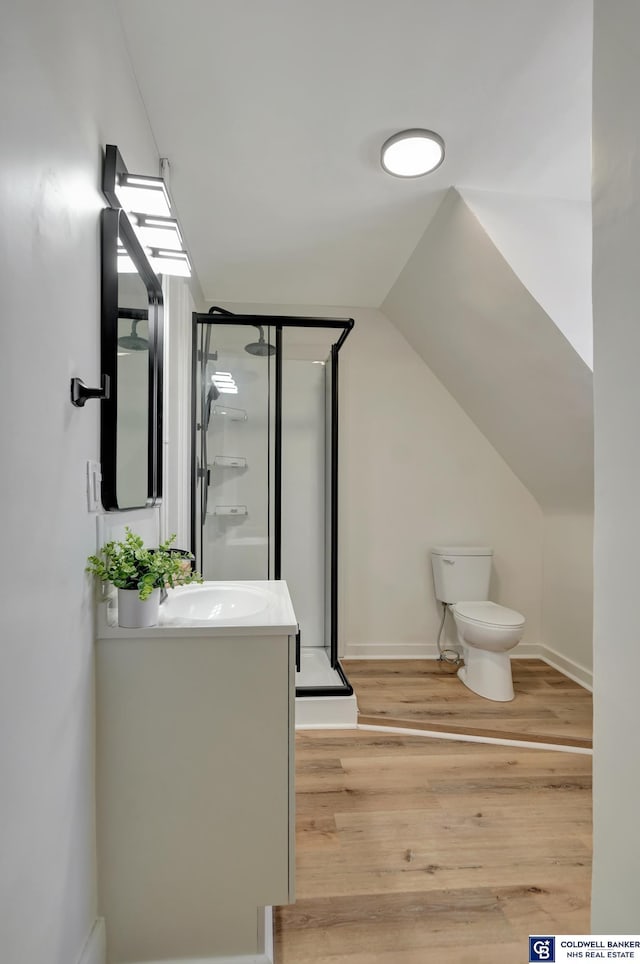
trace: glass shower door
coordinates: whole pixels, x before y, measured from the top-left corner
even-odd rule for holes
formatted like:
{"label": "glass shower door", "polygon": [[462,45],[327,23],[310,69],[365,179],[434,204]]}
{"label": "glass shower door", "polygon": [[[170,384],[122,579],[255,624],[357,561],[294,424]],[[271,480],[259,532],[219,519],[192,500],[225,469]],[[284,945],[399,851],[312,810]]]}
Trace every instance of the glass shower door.
{"label": "glass shower door", "polygon": [[[260,343],[257,330],[246,326],[216,323],[196,325],[195,366],[195,387],[198,413],[195,428],[196,465],[194,495],[197,513],[195,538],[197,565],[206,580],[261,580],[273,578],[272,524],[273,420],[270,389],[273,372],[273,355],[252,353]],[[264,344],[268,344],[270,332],[266,329]]]}
{"label": "glass shower door", "polygon": [[298,695],[347,695],[353,692],[338,662],[338,622],[337,599],[338,571],[338,396],[338,353],[353,324],[348,320],[226,315],[194,315],[193,539],[198,567],[207,580],[252,580],[279,579],[286,580],[299,624],[296,687]]}
{"label": "glass shower door", "polygon": [[282,475],[281,550],[281,577],[287,582],[300,628],[297,692],[343,689],[345,684],[337,668],[337,557],[334,551],[337,474],[334,470],[336,452],[333,367],[335,330],[318,327],[297,328],[292,326],[284,329],[282,337],[282,379],[281,453]]}

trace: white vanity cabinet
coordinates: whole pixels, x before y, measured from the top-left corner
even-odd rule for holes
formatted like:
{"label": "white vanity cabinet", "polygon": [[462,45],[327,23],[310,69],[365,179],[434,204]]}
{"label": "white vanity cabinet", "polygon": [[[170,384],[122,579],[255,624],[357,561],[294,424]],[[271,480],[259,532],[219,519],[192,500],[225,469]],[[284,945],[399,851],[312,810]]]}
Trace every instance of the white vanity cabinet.
{"label": "white vanity cabinet", "polygon": [[259,921],[264,906],[294,901],[294,624],[290,626],[219,628],[214,631],[163,626],[147,630],[110,630],[108,637],[97,639],[97,819],[99,910],[106,920],[108,964],[250,955],[262,951]]}

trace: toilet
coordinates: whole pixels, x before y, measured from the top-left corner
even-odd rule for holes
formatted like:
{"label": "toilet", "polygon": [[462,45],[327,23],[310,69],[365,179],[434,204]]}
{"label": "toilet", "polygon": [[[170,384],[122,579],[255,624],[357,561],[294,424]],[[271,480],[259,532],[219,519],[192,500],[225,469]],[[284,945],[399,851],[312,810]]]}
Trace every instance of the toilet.
{"label": "toilet", "polygon": [[462,649],[464,664],[458,671],[458,677],[468,688],[481,697],[500,702],[511,701],[514,697],[509,651],[517,645],[524,633],[525,618],[516,611],[489,601],[489,588],[493,550],[488,547],[434,547],[431,552],[436,599],[448,605],[456,623],[458,640]]}

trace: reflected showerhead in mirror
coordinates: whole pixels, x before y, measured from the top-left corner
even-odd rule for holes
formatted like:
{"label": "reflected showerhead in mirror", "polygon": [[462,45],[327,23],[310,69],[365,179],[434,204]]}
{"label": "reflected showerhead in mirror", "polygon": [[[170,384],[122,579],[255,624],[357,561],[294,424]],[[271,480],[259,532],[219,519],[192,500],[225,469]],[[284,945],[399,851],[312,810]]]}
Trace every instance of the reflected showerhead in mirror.
{"label": "reflected showerhead in mirror", "polygon": [[123,348],[129,351],[146,351],[149,347],[149,343],[147,339],[142,337],[137,334],[137,326],[139,322],[139,318],[132,321],[132,325],[131,334],[123,336],[118,339],[118,345]]}
{"label": "reflected showerhead in mirror", "polygon": [[276,348],[265,340],[263,326],[259,325],[255,325],[259,331],[259,341],[250,343],[245,346],[245,351],[252,355],[262,357],[269,356],[275,353]]}

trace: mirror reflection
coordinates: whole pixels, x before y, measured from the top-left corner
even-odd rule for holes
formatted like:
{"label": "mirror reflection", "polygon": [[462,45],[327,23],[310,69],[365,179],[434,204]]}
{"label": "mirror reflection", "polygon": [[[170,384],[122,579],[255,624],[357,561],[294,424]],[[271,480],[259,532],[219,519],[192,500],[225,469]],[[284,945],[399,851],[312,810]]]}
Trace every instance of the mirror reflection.
{"label": "mirror reflection", "polygon": [[149,330],[146,287],[137,274],[119,275],[117,343],[117,418],[116,485],[118,504],[122,508],[145,505],[148,493],[148,463],[147,456],[149,437]]}
{"label": "mirror reflection", "polygon": [[102,501],[105,509],[132,509],[154,504],[161,496],[162,314],[162,293],[160,281],[153,271],[126,215],[113,209],[104,209],[102,219],[102,368],[111,380],[111,397],[102,403],[101,420]]}

